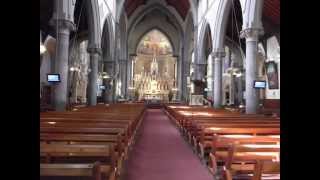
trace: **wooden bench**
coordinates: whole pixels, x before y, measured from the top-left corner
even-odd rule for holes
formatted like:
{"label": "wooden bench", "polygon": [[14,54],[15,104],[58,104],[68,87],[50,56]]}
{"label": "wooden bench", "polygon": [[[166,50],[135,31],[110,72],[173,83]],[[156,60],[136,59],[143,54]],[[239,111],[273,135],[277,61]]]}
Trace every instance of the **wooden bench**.
{"label": "wooden bench", "polygon": [[[225,173],[223,174],[225,179],[232,179],[232,176],[239,176],[243,173],[251,176],[257,178],[259,175],[258,169],[259,165],[258,161],[267,163],[275,161],[279,161],[280,143],[280,118],[276,117],[269,117],[262,115],[251,115],[241,114],[238,112],[232,112],[224,110],[216,110],[209,108],[185,106],[165,106],[165,109],[170,118],[175,122],[190,143],[194,148],[197,153],[199,153],[199,157],[203,160],[205,159],[205,149],[209,150],[207,165],[213,174],[217,174],[218,168],[222,166],[226,167]],[[280,162],[275,162],[276,164]]]}
{"label": "wooden bench", "polygon": [[[94,177],[105,175],[103,176],[107,177],[114,176],[113,174],[117,173],[118,169],[117,168],[122,164],[122,159],[117,157],[117,154],[115,154],[113,144],[105,145],[81,145],[59,144],[40,144],[40,156],[42,161],[40,165],[41,167],[42,165],[40,174],[44,176],[76,176],[74,175],[83,176],[94,175]],[[94,168],[94,166],[90,168],[89,164],[99,161],[99,167]],[[71,170],[69,169],[73,169],[72,171],[65,173],[65,171]],[[79,164],[79,161],[84,162]],[[80,171],[79,166],[82,167]],[[102,173],[97,173],[97,171],[100,172]]]}
{"label": "wooden bench", "polygon": [[[110,180],[118,179],[122,171],[123,161],[128,152],[129,141],[132,141],[144,115],[145,109],[143,105],[129,104],[131,105],[124,104],[120,105],[111,105],[107,107],[99,105],[95,107],[84,107],[74,108],[73,111],[65,112],[48,112],[40,113],[40,138],[41,176],[84,176],[96,179],[106,179],[107,176]],[[97,175],[97,171],[101,171],[101,176]]]}
{"label": "wooden bench", "polygon": [[[42,177],[88,177],[88,179],[93,180],[102,180],[102,175],[101,171],[103,171],[99,162],[94,162],[96,163],[84,164],[48,164],[44,163],[40,164],[40,175],[41,179],[45,179]],[[115,175],[113,174],[114,175],[110,175],[109,180],[115,180]]]}

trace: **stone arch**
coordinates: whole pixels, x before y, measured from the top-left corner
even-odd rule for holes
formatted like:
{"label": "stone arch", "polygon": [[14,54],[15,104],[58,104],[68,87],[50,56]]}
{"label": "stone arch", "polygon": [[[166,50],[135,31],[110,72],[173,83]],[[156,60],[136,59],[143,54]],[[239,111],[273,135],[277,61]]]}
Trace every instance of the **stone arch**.
{"label": "stone arch", "polygon": [[[212,38],[210,24],[206,21],[205,21],[202,26],[202,28],[200,32],[199,51],[200,49],[199,60],[200,64],[205,64],[207,60],[208,56],[212,51]],[[207,51],[209,52],[206,52]]]}
{"label": "stone arch", "polygon": [[135,54],[137,51],[137,47],[138,49],[139,44],[142,40],[144,36],[148,34],[150,32],[154,30],[158,30],[160,32],[167,38],[170,43],[171,47],[174,53],[174,49],[173,42],[169,36],[169,34],[164,30],[160,28],[155,26],[156,27],[151,28],[147,30],[143,33],[142,32],[142,36],[139,36],[139,37],[135,46],[134,45],[135,49]]}
{"label": "stone arch", "polygon": [[174,7],[168,5],[164,2],[160,1],[161,2],[151,2],[145,5],[142,5],[137,8],[133,13],[130,18],[128,23],[130,28],[131,27],[137,26],[135,25],[140,22],[143,17],[155,10],[158,10],[163,14],[167,15],[173,22],[174,26],[180,30],[182,31],[182,25],[184,24],[183,20],[179,14]]}
{"label": "stone arch", "polygon": [[250,28],[258,29],[262,30],[262,21],[261,23],[262,9],[263,1],[257,0],[241,0],[229,1],[221,0],[220,2],[219,0],[218,10],[216,20],[214,24],[213,39],[213,51],[216,52],[223,52],[224,45],[228,18],[232,9],[233,3],[238,3],[242,11],[242,20],[243,24],[242,29],[243,30]]}
{"label": "stone arch", "polygon": [[[195,0],[188,0],[190,5],[190,9],[194,23],[195,22],[197,21],[196,11],[197,12],[196,8],[197,8]],[[116,20],[118,21],[120,18],[122,11],[124,11],[124,5],[126,0],[119,0],[117,4],[117,9]]]}
{"label": "stone arch", "polygon": [[86,0],[86,8],[87,14],[88,28],[89,34],[88,49],[95,48],[101,49],[101,33],[100,24],[99,9],[98,0]]}
{"label": "stone arch", "polygon": [[227,24],[232,4],[232,2],[230,1],[223,1],[223,0],[219,2],[217,16],[216,20],[214,24],[213,39],[213,51],[216,52],[224,52],[224,41],[226,33]]}
{"label": "stone arch", "polygon": [[173,50],[173,54],[175,55],[179,54],[180,46],[179,38],[176,37],[178,37],[178,33],[173,26],[161,20],[156,20],[152,21],[148,21],[150,22],[147,24],[140,25],[134,29],[134,32],[130,33],[128,38],[128,42],[131,42],[128,47],[129,54],[135,54],[137,46],[144,34],[145,34],[151,30],[153,29],[157,29],[167,36],[169,40],[172,45]]}
{"label": "stone arch", "polygon": [[187,77],[190,77],[190,75],[192,55],[194,47],[193,39],[194,37],[194,23],[191,10],[189,12],[186,17],[185,23],[184,34],[185,39],[183,45],[184,43],[183,62],[184,60],[182,71],[181,70],[182,75],[181,92],[182,90],[181,97],[182,95],[181,99],[186,101],[188,98],[188,81]]}
{"label": "stone arch", "polygon": [[102,49],[102,53],[103,61],[112,61],[114,53],[113,48],[114,50],[114,40],[112,24],[112,20],[110,16],[110,15],[106,17],[103,27],[102,38],[101,43]]}
{"label": "stone arch", "polygon": [[[119,22],[120,38],[120,45],[121,49],[125,52],[127,52],[127,30],[128,26],[127,28],[128,21],[127,16],[125,12],[123,12],[120,17]],[[127,53],[120,53],[120,59],[127,59]]]}
{"label": "stone arch", "polygon": [[111,15],[108,15],[105,19],[104,26],[103,24],[102,41],[102,59],[103,69],[102,71],[107,73],[108,76],[109,74],[110,79],[107,79],[103,81],[104,86],[105,84],[106,89],[104,92],[104,102],[107,103],[112,103],[114,99],[113,95],[114,93],[114,89],[115,89],[113,85],[111,85],[111,81],[113,83],[112,79],[114,74],[114,56],[115,42],[114,44],[115,39],[113,29],[113,24]]}
{"label": "stone arch", "polygon": [[[162,29],[167,29],[167,28],[171,29],[167,31],[166,32],[170,33],[171,31],[176,32],[176,39],[183,38],[183,30],[182,25],[183,27],[183,22],[176,11],[171,9],[170,11],[166,6],[160,3],[154,3],[147,5],[143,5],[139,7],[138,8],[131,16],[132,16],[129,21],[128,24],[128,34],[130,35],[136,31],[136,28],[141,24],[139,24],[143,19],[144,18],[156,11],[159,11],[164,17],[168,16],[171,22],[170,23],[164,19],[158,17],[157,19],[155,16],[155,20],[161,19],[163,21],[161,22],[154,23],[154,21],[150,22],[154,24],[153,26],[159,26],[161,25],[166,27]],[[175,54],[179,54],[180,42],[175,43],[179,45],[174,45],[175,50],[177,53]]]}

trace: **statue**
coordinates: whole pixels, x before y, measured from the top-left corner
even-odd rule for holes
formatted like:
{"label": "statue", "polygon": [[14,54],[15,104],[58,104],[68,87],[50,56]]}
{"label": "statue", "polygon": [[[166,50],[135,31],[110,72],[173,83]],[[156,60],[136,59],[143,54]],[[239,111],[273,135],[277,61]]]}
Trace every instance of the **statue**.
{"label": "statue", "polygon": [[153,78],[154,80],[155,76],[159,75],[158,74],[158,64],[154,53],[153,58],[153,60],[152,61],[150,71],[151,69],[151,75]]}

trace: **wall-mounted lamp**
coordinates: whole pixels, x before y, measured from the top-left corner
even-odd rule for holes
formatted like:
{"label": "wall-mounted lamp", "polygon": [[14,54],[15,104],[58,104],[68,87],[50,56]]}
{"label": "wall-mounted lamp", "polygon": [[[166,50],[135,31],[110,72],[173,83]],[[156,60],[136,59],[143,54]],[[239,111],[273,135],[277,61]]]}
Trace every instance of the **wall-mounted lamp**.
{"label": "wall-mounted lamp", "polygon": [[47,49],[46,48],[43,44],[40,43],[40,54],[41,54],[45,53]]}
{"label": "wall-mounted lamp", "polygon": [[71,72],[75,71],[80,72],[80,68],[76,67],[71,67],[70,70]]}

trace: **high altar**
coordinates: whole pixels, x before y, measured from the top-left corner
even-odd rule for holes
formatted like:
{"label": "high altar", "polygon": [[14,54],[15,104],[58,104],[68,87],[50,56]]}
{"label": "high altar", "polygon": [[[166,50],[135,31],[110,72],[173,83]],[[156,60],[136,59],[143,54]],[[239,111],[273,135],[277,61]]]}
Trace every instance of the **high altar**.
{"label": "high altar", "polygon": [[150,72],[143,72],[143,71],[139,74],[136,75],[134,79],[136,90],[138,90],[139,98],[139,100],[146,99],[144,100],[156,99],[154,100],[168,101],[169,99],[169,95],[170,91],[175,85],[175,79],[170,78],[170,77],[166,71],[163,76],[159,73],[159,67],[158,62],[155,55],[154,56],[150,66]]}
{"label": "high altar", "polygon": [[163,101],[168,101],[170,94],[175,93],[171,91],[176,88],[176,58],[172,56],[172,48],[170,43],[166,37],[162,33],[157,30],[153,30],[146,35],[139,44],[137,50],[137,56],[134,63],[133,76],[133,81],[132,83],[135,90],[139,100],[151,100],[151,99]]}

